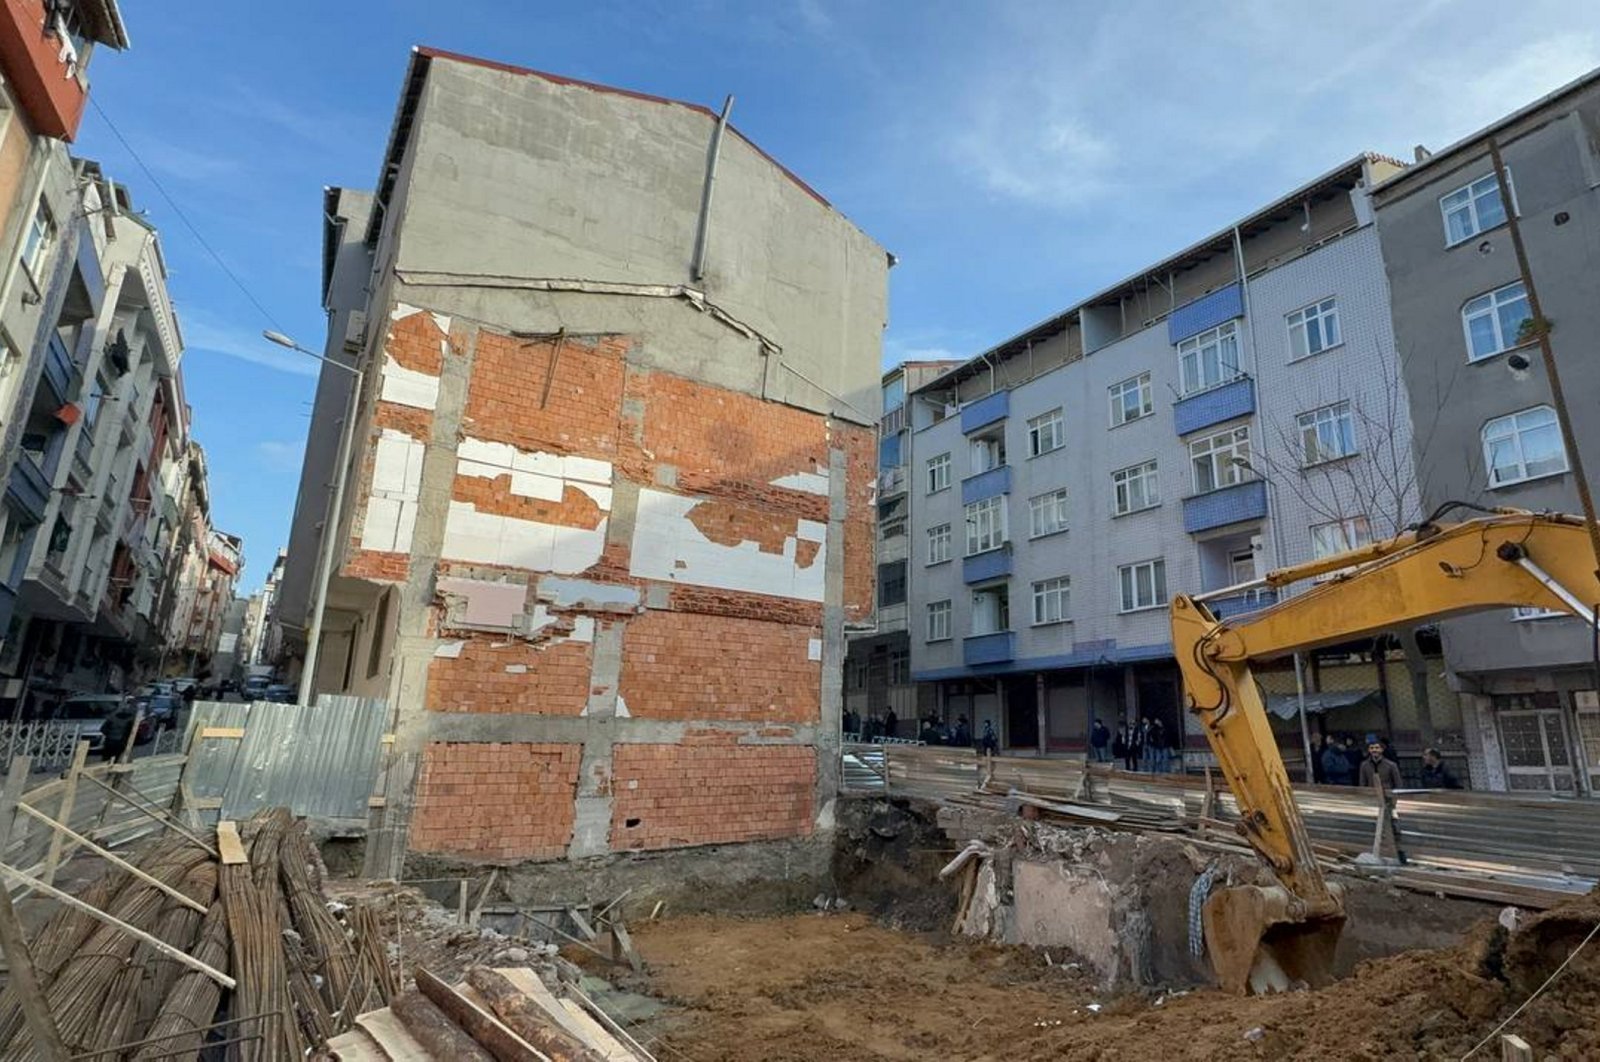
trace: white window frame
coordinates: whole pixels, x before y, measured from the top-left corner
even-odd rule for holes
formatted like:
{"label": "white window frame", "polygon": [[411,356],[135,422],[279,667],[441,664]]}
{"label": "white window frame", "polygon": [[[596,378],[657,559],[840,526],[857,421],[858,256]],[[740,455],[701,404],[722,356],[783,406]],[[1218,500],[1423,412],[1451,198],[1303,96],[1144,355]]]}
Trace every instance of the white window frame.
{"label": "white window frame", "polygon": [[966,534],[966,556],[973,556],[1003,547],[1007,540],[1005,495],[998,495],[964,507]]}
{"label": "white window frame", "polygon": [[[1124,614],[1164,607],[1168,602],[1168,593],[1166,585],[1164,557],[1118,566],[1119,601],[1120,607],[1119,612]],[[1140,601],[1139,573],[1142,568],[1149,571],[1149,587],[1152,598],[1148,601]]]}
{"label": "white window frame", "polygon": [[[1547,405],[1537,405],[1487,421],[1480,433],[1489,489],[1493,489],[1564,474],[1571,469],[1554,408]],[[1523,438],[1527,432],[1546,429],[1554,433],[1561,459],[1561,468],[1529,474]],[[1514,478],[1497,479],[1493,455],[1493,444],[1506,439],[1514,441],[1517,459],[1516,466],[1521,472]],[[1519,422],[1532,414],[1548,414],[1548,420],[1543,423],[1526,425]]]}
{"label": "white window frame", "polygon": [[[1160,503],[1159,479],[1157,461],[1154,459],[1113,471],[1113,514],[1119,516],[1126,515],[1157,507]],[[1133,487],[1137,482],[1142,498],[1142,504],[1132,505]]]}
{"label": "white window frame", "polygon": [[926,607],[926,618],[925,641],[930,642],[947,641],[951,639],[953,606],[950,598],[940,601],[929,602]]}
{"label": "white window frame", "polygon": [[1043,626],[1071,621],[1070,604],[1070,577],[1063,576],[1032,583],[1033,626]]}
{"label": "white window frame", "polygon": [[[1204,392],[1233,382],[1243,375],[1240,359],[1239,331],[1236,321],[1229,321],[1179,342],[1177,348],[1180,365],[1180,384],[1184,397]],[[1205,370],[1206,352],[1214,347],[1216,351],[1216,378],[1208,379]],[[1224,339],[1232,349],[1231,363],[1224,358]],[[1195,368],[1192,386],[1188,369],[1191,359]]]}
{"label": "white window frame", "polygon": [[[1192,440],[1189,446],[1191,473],[1194,491],[1197,495],[1224,489],[1253,478],[1249,465],[1251,454],[1248,425],[1241,425]],[[1208,468],[1211,479],[1210,485],[1202,485],[1202,468]],[[1242,466],[1232,462],[1236,456],[1246,462]]]}
{"label": "white window frame", "polygon": [[[1356,438],[1352,403],[1346,400],[1316,408],[1297,415],[1296,422],[1300,443],[1302,467],[1310,467],[1353,456],[1359,452],[1359,443]],[[1338,439],[1341,449],[1337,452],[1322,449],[1325,428],[1331,425],[1333,436]],[[1349,449],[1343,449],[1347,433],[1339,428],[1341,424],[1347,425]]]}
{"label": "white window frame", "polygon": [[58,228],[47,203],[41,196],[27,229],[22,250],[22,261],[30,277],[39,285],[43,284],[42,270],[57,236]]}
{"label": "white window frame", "polygon": [[969,441],[970,474],[976,476],[1003,466],[1007,463],[1007,453],[1003,428],[992,432],[971,437]]}
{"label": "white window frame", "polygon": [[[1289,355],[1291,361],[1299,361],[1343,345],[1344,339],[1336,297],[1330,296],[1289,313],[1285,317],[1289,336]],[[1313,349],[1311,343],[1314,332],[1319,344]]]}
{"label": "white window frame", "polygon": [[951,452],[946,452],[926,459],[926,485],[928,494],[935,494],[950,488],[951,482]]}
{"label": "white window frame", "polygon": [[1061,406],[1042,414],[1027,421],[1030,457],[1037,457],[1064,447],[1065,423],[1064,412]]}
{"label": "white window frame", "polygon": [[1067,531],[1067,492],[1065,488],[1059,489],[1034,496],[1029,499],[1030,530],[1029,538],[1035,539]]}
{"label": "white window frame", "polygon": [[[1312,560],[1319,560],[1368,545],[1374,541],[1370,520],[1366,515],[1359,515],[1312,525],[1308,529],[1308,539]],[[1315,581],[1321,582],[1330,580],[1351,569],[1347,568],[1319,574]],[[1335,547],[1324,549],[1324,545]]]}
{"label": "white window frame", "polygon": [[[1110,412],[1110,426],[1114,427],[1150,416],[1154,412],[1151,373],[1145,372],[1113,384],[1108,389]],[[1130,415],[1127,410],[1127,398],[1130,393],[1135,396],[1137,404],[1136,411]]]}
{"label": "white window frame", "polygon": [[[1516,334],[1506,335],[1501,310],[1520,301],[1527,312],[1523,321],[1532,319],[1525,287],[1520,280],[1473,297],[1463,304],[1461,312],[1462,329],[1469,364],[1484,361],[1527,344],[1532,340],[1520,340]],[[1474,347],[1472,324],[1483,317],[1488,320],[1492,328],[1495,348],[1489,351],[1479,352]],[[1516,295],[1506,295],[1513,289],[1517,289]]]}
{"label": "white window frame", "polygon": [[951,560],[952,530],[951,524],[945,523],[927,528],[927,565],[941,564]]}
{"label": "white window frame", "polygon": [[[1492,170],[1487,174],[1439,196],[1439,204],[1446,243],[1445,247],[1453,247],[1504,224],[1503,220],[1485,228],[1479,216],[1478,203],[1491,189],[1498,197],[1498,183]],[[1462,208],[1466,209],[1470,222],[1470,230],[1460,237],[1452,238],[1450,227],[1451,212]],[[1511,169],[1508,165],[1505,170],[1507,188],[1510,194],[1509,210],[1521,214],[1517,209],[1517,196]],[[1466,192],[1466,200],[1454,207],[1446,206],[1447,201]],[[1507,205],[1502,203],[1502,213],[1506,215]]]}
{"label": "white window frame", "polygon": [[1518,606],[1511,609],[1511,621],[1516,622],[1526,622],[1559,618],[1567,618],[1570,614],[1561,610],[1549,609],[1538,606]]}

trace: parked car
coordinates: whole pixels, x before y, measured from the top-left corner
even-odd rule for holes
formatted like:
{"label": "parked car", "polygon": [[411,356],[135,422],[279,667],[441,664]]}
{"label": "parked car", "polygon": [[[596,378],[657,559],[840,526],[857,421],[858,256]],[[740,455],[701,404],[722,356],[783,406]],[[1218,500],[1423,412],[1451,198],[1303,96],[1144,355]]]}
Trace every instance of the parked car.
{"label": "parked car", "polygon": [[183,705],[181,698],[175,693],[158,685],[140,691],[134,698],[134,707],[143,709],[146,718],[156,729],[176,726],[178,712]]}
{"label": "parked car", "polygon": [[275,703],[293,703],[295,699],[296,689],[292,686],[284,684],[274,684],[268,686],[265,691],[264,700]]}
{"label": "parked car", "polygon": [[[56,708],[50,718],[79,724],[80,738],[89,740],[91,752],[109,758],[121,752],[132,729],[137,710],[132,700],[124,694],[80,694],[69,697]],[[148,718],[141,722],[136,743],[147,741],[154,732],[154,723]]]}
{"label": "parked car", "polygon": [[266,693],[272,684],[269,676],[255,675],[245,678],[241,691],[246,700],[257,700],[264,699]]}

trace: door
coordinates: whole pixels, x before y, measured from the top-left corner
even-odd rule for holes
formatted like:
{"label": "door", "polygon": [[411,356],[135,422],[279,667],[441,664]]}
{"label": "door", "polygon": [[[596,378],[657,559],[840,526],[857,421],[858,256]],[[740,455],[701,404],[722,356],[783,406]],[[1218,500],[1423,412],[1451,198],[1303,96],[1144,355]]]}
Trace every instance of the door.
{"label": "door", "polygon": [[1592,691],[1579,691],[1575,696],[1577,707],[1575,715],[1577,727],[1579,748],[1588,782],[1588,795],[1600,795],[1600,706],[1596,706],[1596,697]]}
{"label": "door", "polygon": [[1498,717],[1502,750],[1509,790],[1517,791],[1572,792],[1575,788],[1575,778],[1561,711],[1549,709],[1500,711]]}

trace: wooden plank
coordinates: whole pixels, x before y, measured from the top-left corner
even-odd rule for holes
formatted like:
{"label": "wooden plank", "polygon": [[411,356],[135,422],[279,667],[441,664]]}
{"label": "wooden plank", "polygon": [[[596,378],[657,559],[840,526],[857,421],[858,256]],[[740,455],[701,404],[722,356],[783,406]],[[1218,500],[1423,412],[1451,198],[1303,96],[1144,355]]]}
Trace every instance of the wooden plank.
{"label": "wooden plank", "polygon": [[581,1030],[585,1041],[590,1048],[598,1053],[608,1062],[638,1062],[639,1056],[627,1048],[587,1012],[577,1001],[560,999],[559,1004],[571,1022]]}
{"label": "wooden plank", "polygon": [[[163,809],[141,803],[128,794],[95,778],[91,772],[85,772],[82,777],[105,791],[111,796],[138,810],[156,821],[173,829],[201,847],[214,857],[219,857],[219,853],[209,844],[177,821]],[[105,815],[97,826],[97,830],[104,825]],[[106,807],[109,811],[109,800]]]}
{"label": "wooden plank", "polygon": [[358,1027],[330,1039],[326,1045],[329,1053],[341,1062],[391,1062],[391,1058],[368,1032]]}
{"label": "wooden plank", "polygon": [[434,1062],[423,1046],[414,1038],[395,1014],[388,1007],[357,1016],[356,1025],[376,1042],[381,1052],[380,1057],[395,1062]]}
{"label": "wooden plank", "polygon": [[479,925],[485,903],[496,882],[499,868],[494,866],[469,915],[469,924],[475,926]]}
{"label": "wooden plank", "polygon": [[179,963],[208,976],[227,989],[232,990],[236,985],[234,979],[193,958],[185,952],[146,932],[128,924],[57,888],[15,869],[8,864],[0,863],[0,873],[91,916],[132,936]]}
{"label": "wooden plank", "polygon": [[611,923],[610,928],[613,939],[613,961],[621,962],[623,956],[635,973],[642,973],[644,968],[642,959],[634,947],[629,934],[625,926],[619,919]]}
{"label": "wooden plank", "polygon": [[382,808],[386,806],[386,798],[382,796],[373,796],[369,797],[367,806],[370,808]]}
{"label": "wooden plank", "polygon": [[69,1056],[49,1008],[30,950],[15,913],[8,890],[0,887],[0,947],[7,960],[8,987],[13,990],[20,1001],[27,1027],[32,1035],[35,1057],[51,1062],[68,1062]]}
{"label": "wooden plank", "polygon": [[[154,887],[183,905],[205,915],[208,909],[185,894],[142,870],[68,827],[26,804],[18,804],[18,810],[35,818],[56,831],[53,837],[58,838],[64,835],[110,862],[115,866]],[[45,866],[47,874],[52,870],[47,859]],[[43,880],[50,881],[47,876]]]}
{"label": "wooden plank", "polygon": [[1535,1055],[1530,1045],[1522,1037],[1512,1034],[1502,1034],[1501,1043],[1502,1062],[1533,1062]]}
{"label": "wooden plank", "polygon": [[567,1032],[580,1039],[584,1038],[580,1025],[570,1019],[562,1004],[538,975],[527,967],[496,968],[492,971],[500,975],[552,1017]]}
{"label": "wooden plank", "polygon": [[238,865],[247,863],[248,859],[238,832],[236,823],[231,820],[223,820],[217,824],[216,831],[217,848],[223,865]]}
{"label": "wooden plank", "polygon": [[583,937],[590,941],[597,939],[598,934],[577,907],[566,907],[566,915]]}
{"label": "wooden plank", "polygon": [[206,727],[201,730],[198,736],[201,740],[214,739],[242,739],[245,735],[245,727]]}
{"label": "wooden plank", "polygon": [[482,1046],[499,1062],[552,1062],[549,1056],[539,1051],[503,1023],[490,1011],[475,1004],[425,969],[418,967],[414,972],[417,988],[430,1001]]}

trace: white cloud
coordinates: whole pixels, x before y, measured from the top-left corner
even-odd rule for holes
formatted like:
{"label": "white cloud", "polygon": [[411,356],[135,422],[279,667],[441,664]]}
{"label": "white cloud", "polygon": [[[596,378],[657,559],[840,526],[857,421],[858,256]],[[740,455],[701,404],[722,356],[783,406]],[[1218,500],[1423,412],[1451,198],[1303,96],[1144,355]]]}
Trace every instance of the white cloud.
{"label": "white cloud", "polygon": [[274,346],[255,332],[219,322],[203,311],[190,309],[185,312],[183,329],[186,346],[186,356],[219,354],[295,375],[315,377],[320,373],[320,364],[312,358]]}
{"label": "white cloud", "polygon": [[294,442],[275,440],[262,440],[255,445],[255,455],[260,463],[275,471],[291,471],[299,468],[303,454],[303,442]]}

